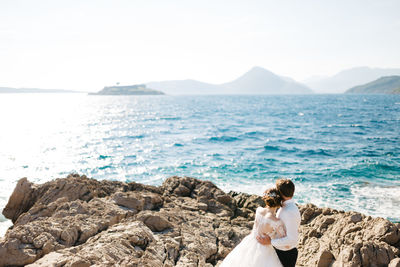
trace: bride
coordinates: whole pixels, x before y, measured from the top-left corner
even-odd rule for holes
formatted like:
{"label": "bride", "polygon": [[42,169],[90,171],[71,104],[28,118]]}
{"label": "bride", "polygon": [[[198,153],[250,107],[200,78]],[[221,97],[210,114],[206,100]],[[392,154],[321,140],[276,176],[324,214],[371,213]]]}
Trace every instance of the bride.
{"label": "bride", "polygon": [[275,217],[276,210],[281,206],[282,200],[278,190],[274,188],[272,188],[265,191],[264,194],[263,199],[266,205],[265,209],[259,206],[256,210],[254,225],[251,233],[247,236],[229,253],[220,266],[221,267],[238,267],[242,266],[251,267],[283,267],[272,245],[263,245],[258,242],[256,238],[257,236],[261,236],[266,234],[270,236],[272,239],[284,237],[286,234],[283,222]]}

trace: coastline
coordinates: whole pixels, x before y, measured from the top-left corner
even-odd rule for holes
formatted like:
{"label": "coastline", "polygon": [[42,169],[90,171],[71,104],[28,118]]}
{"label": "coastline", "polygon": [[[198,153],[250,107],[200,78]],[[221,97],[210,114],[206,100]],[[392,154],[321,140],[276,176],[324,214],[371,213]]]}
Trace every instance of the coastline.
{"label": "coastline", "polygon": [[[138,266],[218,266],[219,263],[243,237],[250,233],[255,210],[259,206],[265,205],[259,196],[235,192],[226,193],[210,182],[187,177],[170,177],[159,187],[145,185],[133,182],[99,181],[74,174],[42,184],[32,184],[25,177],[19,181],[3,211],[4,216],[12,220],[14,224],[0,242],[0,266],[14,265],[45,266],[53,265],[76,266],[107,265]],[[302,218],[300,233],[298,266],[400,266],[400,224],[395,224],[383,218],[374,218],[355,212],[346,212],[328,208],[319,208],[311,204],[299,205]]]}

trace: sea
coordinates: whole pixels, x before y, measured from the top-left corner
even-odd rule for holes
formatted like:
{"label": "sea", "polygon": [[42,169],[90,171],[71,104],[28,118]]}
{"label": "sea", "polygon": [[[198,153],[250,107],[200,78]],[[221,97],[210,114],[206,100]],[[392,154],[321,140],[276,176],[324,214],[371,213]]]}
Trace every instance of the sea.
{"label": "sea", "polygon": [[[211,181],[227,192],[231,190],[261,195],[265,189],[273,186],[276,179],[282,177],[292,178],[296,186],[295,199],[300,204],[307,203],[348,211],[353,210],[375,217],[383,217],[395,222],[400,222],[400,95],[323,95],[233,96],[95,96],[84,94],[0,94],[0,211],[4,208],[18,180],[24,176],[34,183],[42,183],[73,173],[82,174],[100,180],[132,181],[153,185],[161,185],[166,178],[174,175],[192,177]],[[12,223],[0,214],[0,237]]]}

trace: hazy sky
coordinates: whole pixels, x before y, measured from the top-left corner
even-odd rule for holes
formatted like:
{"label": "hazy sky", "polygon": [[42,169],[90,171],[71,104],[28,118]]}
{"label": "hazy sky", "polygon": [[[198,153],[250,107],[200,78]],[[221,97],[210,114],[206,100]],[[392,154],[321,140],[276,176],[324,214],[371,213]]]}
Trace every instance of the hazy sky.
{"label": "hazy sky", "polygon": [[331,75],[341,70],[357,66],[386,67],[400,67],[400,0],[345,0],[251,1],[185,0],[179,1],[125,0],[48,0],[0,0],[0,86],[53,88],[98,91],[105,85],[138,83],[162,80],[191,78],[213,83],[220,83],[232,80],[254,66],[261,66],[277,74],[300,80],[316,75]]}

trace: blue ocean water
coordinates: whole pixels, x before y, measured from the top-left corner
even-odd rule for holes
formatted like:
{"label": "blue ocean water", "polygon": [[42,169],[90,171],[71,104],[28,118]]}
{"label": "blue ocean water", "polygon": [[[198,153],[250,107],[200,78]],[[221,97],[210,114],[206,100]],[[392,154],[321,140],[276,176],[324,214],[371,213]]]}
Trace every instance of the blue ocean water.
{"label": "blue ocean water", "polygon": [[296,201],[347,210],[356,210],[372,216],[379,216],[400,222],[400,126],[400,95],[318,95],[296,96],[90,96],[83,94],[3,94],[0,98],[0,210],[3,208],[18,179],[26,176],[32,181],[40,183],[75,172],[95,178],[138,182],[160,186],[164,179],[172,175],[187,176],[210,180],[226,191],[233,190],[260,194],[279,177],[291,177],[296,185]]}

